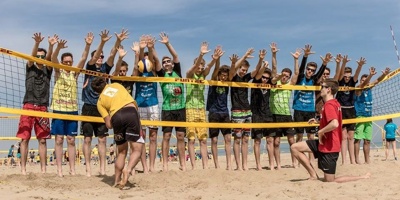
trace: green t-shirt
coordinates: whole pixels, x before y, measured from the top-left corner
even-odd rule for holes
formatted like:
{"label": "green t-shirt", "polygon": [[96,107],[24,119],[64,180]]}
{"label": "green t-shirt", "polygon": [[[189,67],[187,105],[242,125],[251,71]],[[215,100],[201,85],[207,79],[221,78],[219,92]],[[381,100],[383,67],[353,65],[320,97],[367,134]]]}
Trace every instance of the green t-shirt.
{"label": "green t-shirt", "polygon": [[[271,89],[270,103],[270,107],[271,111],[273,114],[282,115],[291,115],[290,110],[289,103],[291,95],[291,90],[285,90],[275,89]],[[287,85],[290,83],[284,84],[282,84],[280,80],[279,82],[278,80],[277,85]]]}
{"label": "green t-shirt", "polygon": [[[184,92],[184,87],[182,83],[160,83],[163,95],[163,99],[162,110],[177,110],[185,108],[185,99],[183,94]],[[180,78],[178,74],[174,71],[170,74],[165,72],[165,77],[170,78]]]}
{"label": "green t-shirt", "polygon": [[[186,84],[187,93],[186,96],[186,108],[193,108],[200,109],[205,107],[204,94],[205,85],[193,84]],[[201,75],[200,76],[196,74],[195,73],[193,78],[196,80],[204,80],[204,77],[205,76]]]}

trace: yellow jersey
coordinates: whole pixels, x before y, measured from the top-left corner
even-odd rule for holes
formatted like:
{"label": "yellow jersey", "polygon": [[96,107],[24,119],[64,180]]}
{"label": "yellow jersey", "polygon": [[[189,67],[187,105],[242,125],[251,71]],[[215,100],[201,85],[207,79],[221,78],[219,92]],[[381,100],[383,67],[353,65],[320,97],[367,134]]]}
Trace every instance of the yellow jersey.
{"label": "yellow jersey", "polygon": [[68,112],[78,111],[77,85],[77,81],[75,77],[75,72],[72,72],[68,73],[63,70],[60,70],[60,74],[57,80],[56,81],[53,91],[53,95],[52,99],[51,108],[53,110],[59,111]]}
{"label": "yellow jersey", "polygon": [[128,91],[125,88],[125,87],[118,83],[107,84],[106,86],[103,90],[99,97],[97,104],[97,108],[101,116],[104,118],[109,115],[110,115],[111,118],[115,113],[126,105],[130,103],[134,103],[136,107],[136,105],[137,105],[135,101]]}

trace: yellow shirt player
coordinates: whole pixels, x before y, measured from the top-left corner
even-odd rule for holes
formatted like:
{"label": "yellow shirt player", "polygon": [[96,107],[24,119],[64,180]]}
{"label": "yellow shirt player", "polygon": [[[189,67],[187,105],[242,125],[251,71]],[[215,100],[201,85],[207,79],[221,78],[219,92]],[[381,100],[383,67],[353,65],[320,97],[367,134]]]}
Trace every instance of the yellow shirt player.
{"label": "yellow shirt player", "polygon": [[[124,189],[132,170],[139,161],[144,143],[144,140],[141,134],[141,125],[136,103],[130,94],[121,84],[117,83],[107,84],[105,78],[100,77],[96,77],[92,82],[91,86],[96,92],[100,94],[97,104],[97,109],[104,120],[107,128],[114,130],[114,139],[117,145],[118,151],[119,152],[115,163],[115,187],[119,187],[120,189]],[[128,143],[132,150],[128,165],[124,169],[126,156],[128,151]],[[123,172],[123,178],[120,178]]]}

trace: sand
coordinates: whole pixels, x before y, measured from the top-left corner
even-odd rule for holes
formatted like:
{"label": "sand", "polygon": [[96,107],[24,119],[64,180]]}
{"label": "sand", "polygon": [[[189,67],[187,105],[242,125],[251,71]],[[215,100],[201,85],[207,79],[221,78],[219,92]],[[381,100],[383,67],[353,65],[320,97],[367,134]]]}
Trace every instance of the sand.
{"label": "sand", "polygon": [[[286,167],[276,171],[271,171],[266,169],[259,171],[255,170],[254,156],[249,154],[249,171],[225,171],[225,158],[220,156],[220,164],[223,169],[213,169],[213,161],[209,160],[210,169],[205,170],[201,169],[201,161],[196,162],[198,169],[185,172],[178,171],[178,162],[170,162],[170,171],[145,174],[139,172],[129,178],[129,182],[132,187],[128,190],[120,190],[112,187],[114,179],[113,174],[113,165],[107,165],[107,175],[86,177],[83,164],[76,167],[78,175],[72,176],[67,174],[68,166],[63,166],[65,176],[61,178],[56,175],[56,166],[48,166],[46,175],[39,173],[39,166],[27,166],[28,176],[20,175],[20,169],[16,167],[12,168],[5,166],[0,166],[0,189],[1,199],[50,199],[54,200],[71,199],[160,199],[272,199],[399,199],[400,187],[398,181],[400,177],[399,167],[400,162],[393,159],[384,162],[384,150],[371,150],[371,164],[353,165],[349,164],[337,167],[337,175],[362,175],[368,172],[372,174],[370,179],[365,179],[353,182],[341,183],[329,183],[307,180],[308,176],[306,170],[302,167],[296,169]],[[290,154],[284,153],[282,157],[282,166],[291,164]],[[268,156],[263,153],[262,158],[263,167],[268,164]],[[92,172],[98,172],[99,166],[92,166]],[[157,160],[157,168],[161,170],[161,163]],[[323,176],[322,171],[317,170],[319,177]],[[141,170],[141,163],[136,169]],[[187,163],[188,168],[191,163]]]}

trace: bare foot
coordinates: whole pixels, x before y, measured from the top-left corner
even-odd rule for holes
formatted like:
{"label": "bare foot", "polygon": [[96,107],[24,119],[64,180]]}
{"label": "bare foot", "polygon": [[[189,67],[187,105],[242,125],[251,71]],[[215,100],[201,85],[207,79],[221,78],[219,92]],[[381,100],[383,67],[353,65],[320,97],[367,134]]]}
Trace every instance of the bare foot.
{"label": "bare foot", "polygon": [[226,170],[231,171],[232,171],[232,167],[231,166],[227,166],[226,169]]}
{"label": "bare foot", "polygon": [[72,171],[72,169],[69,173],[70,175],[75,176],[76,175],[75,171]]}
{"label": "bare foot", "polygon": [[[179,170],[184,171],[186,171],[186,167],[184,167],[181,166],[180,165]],[[192,169],[193,171],[193,168]]]}
{"label": "bare foot", "polygon": [[120,187],[119,187],[120,189],[124,188],[128,181],[128,180],[130,173],[130,172],[124,169],[122,172],[122,180],[120,182]]}
{"label": "bare foot", "polygon": [[163,165],[163,170],[161,171],[166,172],[168,171],[168,165]]}
{"label": "bare foot", "polygon": [[22,175],[27,175],[26,170],[21,170]]}
{"label": "bare foot", "polygon": [[241,168],[236,168],[235,171],[243,171],[243,169]]}
{"label": "bare foot", "polygon": [[60,177],[64,177],[62,171],[58,171],[58,176]]}
{"label": "bare foot", "polygon": [[279,165],[275,168],[278,170],[282,169],[281,168],[281,166]]}
{"label": "bare foot", "polygon": [[363,177],[363,178],[368,179],[370,178],[371,174],[369,171],[368,173],[366,173]]}
{"label": "bare foot", "polygon": [[318,178],[316,177],[311,176],[306,180],[312,180],[310,181],[318,180]]}

